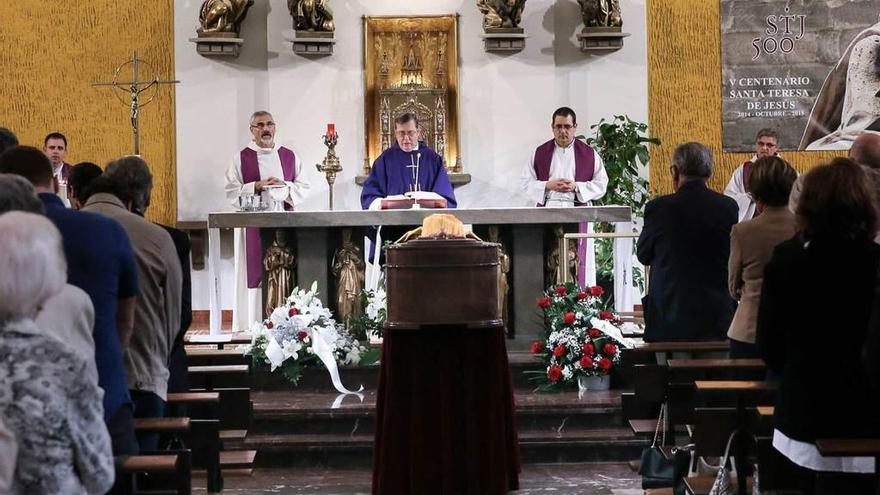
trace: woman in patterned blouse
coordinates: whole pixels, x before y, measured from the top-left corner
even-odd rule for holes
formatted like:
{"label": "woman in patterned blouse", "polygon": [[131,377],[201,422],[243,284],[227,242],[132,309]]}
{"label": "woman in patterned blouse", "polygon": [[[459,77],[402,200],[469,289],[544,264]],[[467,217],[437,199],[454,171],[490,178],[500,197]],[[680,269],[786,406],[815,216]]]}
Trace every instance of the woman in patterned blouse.
{"label": "woman in patterned blouse", "polygon": [[103,420],[102,391],[92,381],[83,379],[87,369],[86,362],[63,343],[36,326],[33,319],[42,304],[61,289],[66,279],[66,266],[59,232],[49,220],[42,216],[23,212],[11,212],[0,215],[0,343],[0,420],[14,433],[18,447],[12,494],[104,494],[113,486],[114,468],[109,435]]}

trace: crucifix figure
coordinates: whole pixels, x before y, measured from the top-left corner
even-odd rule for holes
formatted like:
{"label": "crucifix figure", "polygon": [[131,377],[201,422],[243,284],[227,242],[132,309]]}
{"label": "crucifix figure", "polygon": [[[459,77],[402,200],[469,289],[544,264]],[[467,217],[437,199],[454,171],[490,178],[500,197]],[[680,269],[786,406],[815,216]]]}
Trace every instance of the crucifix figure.
{"label": "crucifix figure", "polygon": [[[149,66],[139,59],[136,51],[134,51],[132,58],[116,68],[112,81],[96,83],[92,86],[110,86],[119,91],[128,94],[128,100],[124,99],[119,93],[115,93],[120,102],[130,107],[130,115],[133,137],[135,155],[140,155],[139,142],[139,110],[154,100],[156,96],[158,86],[162,84],[174,84],[180,82],[176,80],[161,80],[155,76],[149,80],[139,80],[139,66],[143,64]],[[119,81],[120,74],[125,67],[131,65],[132,76],[130,81]],[[142,101],[142,95],[152,88],[154,92],[144,97],[146,101]]]}
{"label": "crucifix figure", "polygon": [[405,166],[411,170],[412,179],[411,192],[420,191],[421,189],[419,181],[419,170],[421,153],[410,154],[411,161],[411,165]]}

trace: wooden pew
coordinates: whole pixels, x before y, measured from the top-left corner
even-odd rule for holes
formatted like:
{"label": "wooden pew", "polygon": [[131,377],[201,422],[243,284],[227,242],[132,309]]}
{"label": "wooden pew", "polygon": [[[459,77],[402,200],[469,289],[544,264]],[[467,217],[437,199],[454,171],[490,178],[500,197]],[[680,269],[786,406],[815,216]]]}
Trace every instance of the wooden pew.
{"label": "wooden pew", "polygon": [[223,349],[227,345],[236,345],[251,344],[252,338],[248,333],[225,333],[216,335],[187,333],[185,337],[185,343],[189,344],[206,345],[216,345],[217,349]]}
{"label": "wooden pew", "polygon": [[235,349],[218,349],[196,348],[185,347],[185,351],[187,356],[187,362],[189,366],[233,365],[249,364],[249,357],[244,355],[241,350]]}
{"label": "wooden pew", "polygon": [[246,364],[238,365],[221,365],[199,366],[189,366],[188,371],[191,389],[203,389],[210,392],[216,388],[241,388],[250,386],[250,367]]}
{"label": "wooden pew", "polygon": [[114,488],[114,493],[121,493],[125,495],[135,495],[142,493],[138,486],[138,476],[146,474],[151,475],[150,483],[151,487],[149,493],[162,493],[182,495],[190,495],[192,491],[190,453],[187,449],[164,454],[122,456],[115,458],[116,468],[116,482]]}
{"label": "wooden pew", "polygon": [[816,446],[822,456],[833,457],[874,457],[874,474],[824,473],[818,473],[816,477],[816,495],[828,495],[840,493],[870,493],[878,488],[878,477],[880,477],[880,438],[854,438],[850,439],[817,439]]}

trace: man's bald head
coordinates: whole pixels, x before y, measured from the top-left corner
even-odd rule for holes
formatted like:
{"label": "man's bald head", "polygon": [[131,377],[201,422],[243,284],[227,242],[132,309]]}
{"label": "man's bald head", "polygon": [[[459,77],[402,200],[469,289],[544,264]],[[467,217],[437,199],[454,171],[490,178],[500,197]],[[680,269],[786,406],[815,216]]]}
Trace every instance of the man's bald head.
{"label": "man's bald head", "polygon": [[860,135],[853,143],[849,153],[849,158],[859,164],[874,169],[880,169],[880,134],[871,132],[865,132]]}

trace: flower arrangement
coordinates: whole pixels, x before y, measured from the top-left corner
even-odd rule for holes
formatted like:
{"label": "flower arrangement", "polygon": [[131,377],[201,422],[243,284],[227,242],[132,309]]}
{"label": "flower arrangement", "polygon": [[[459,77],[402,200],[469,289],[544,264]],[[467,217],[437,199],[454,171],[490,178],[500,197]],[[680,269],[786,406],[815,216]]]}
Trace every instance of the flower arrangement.
{"label": "flower arrangement", "polygon": [[538,300],[538,307],[542,308],[547,336],[544,342],[534,341],[530,349],[546,363],[546,373],[539,378],[545,382],[545,388],[576,381],[578,376],[597,376],[608,375],[620,362],[620,348],[626,345],[618,328],[620,322],[612,312],[602,309],[603,288],[599,286],[581,288],[575,283],[568,283],[548,289],[543,297]]}
{"label": "flower arrangement", "polygon": [[363,361],[368,350],[342,326],[336,323],[329,309],[325,308],[317,295],[316,281],[307,292],[296,287],[284,304],[276,308],[266,320],[251,325],[252,343],[244,348],[244,353],[251,355],[254,362],[269,364],[272,372],[279,368],[284,376],[293,383],[297,383],[306,368],[322,364],[328,369],[335,386],[338,381],[337,365],[369,364]]}
{"label": "flower arrangement", "polygon": [[352,321],[352,330],[359,336],[366,338],[373,334],[380,339],[383,335],[383,325],[387,317],[386,298],[385,290],[381,285],[375,290],[364,289],[360,295],[360,302],[365,311]]}

